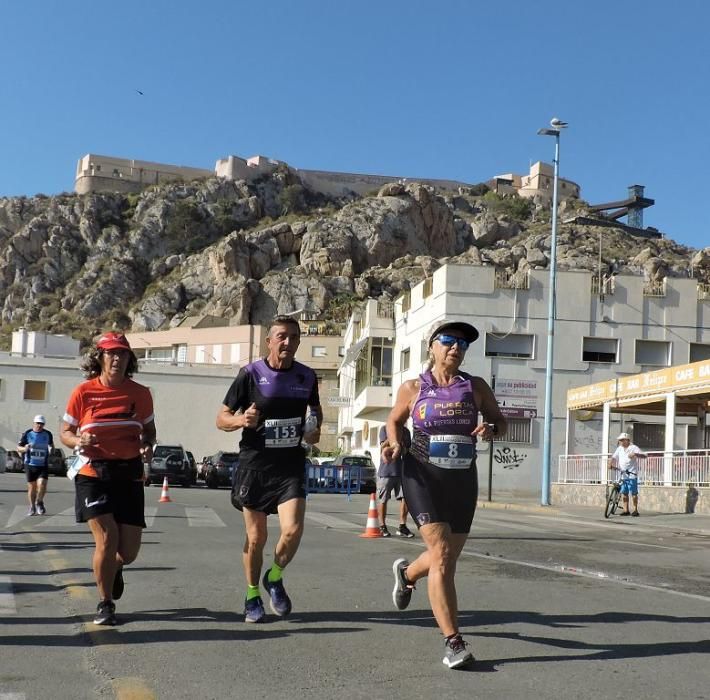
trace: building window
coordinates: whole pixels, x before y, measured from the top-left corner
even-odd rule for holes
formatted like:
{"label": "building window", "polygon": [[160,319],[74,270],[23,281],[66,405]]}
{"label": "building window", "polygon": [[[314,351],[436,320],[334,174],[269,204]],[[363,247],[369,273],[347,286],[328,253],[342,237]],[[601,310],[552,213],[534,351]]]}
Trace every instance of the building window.
{"label": "building window", "polygon": [[311,350],[311,357],[315,358],[319,358],[326,357],[327,353],[325,346],[313,346]]}
{"label": "building window", "polygon": [[632,442],[643,450],[655,450],[662,451],[665,443],[665,425],[661,424],[636,422],[631,427]]}
{"label": "building window", "polygon": [[338,349],[338,356],[340,357],[344,357],[345,355],[345,347],[343,346],[339,346]]}
{"label": "building window", "polygon": [[504,336],[500,336],[490,333],[486,333],[486,342],[485,355],[488,357],[506,357],[526,359],[532,359],[534,356],[534,335],[518,334],[508,334]]}
{"label": "building window", "polygon": [[357,395],[368,386],[391,386],[392,382],[393,341],[389,339],[380,337],[373,337],[368,340],[368,351],[361,351],[356,363],[355,391]]}
{"label": "building window", "polygon": [[500,438],[502,442],[531,444],[532,440],[532,420],[528,418],[507,418],[507,430],[505,435]]}
{"label": "building window", "polygon": [[405,371],[409,369],[410,365],[410,352],[409,348],[408,348],[400,352],[400,371]]}
{"label": "building window", "polygon": [[618,340],[609,338],[583,337],[582,360],[587,362],[618,363]]}
{"label": "building window", "polygon": [[662,341],[636,340],[635,351],[635,363],[640,365],[663,366],[670,366],[671,362],[671,346],[670,342]]}
{"label": "building window", "polygon": [[29,380],[25,380],[24,383],[23,400],[42,401],[46,400],[47,381]]}
{"label": "building window", "polygon": [[710,344],[696,343],[690,343],[689,354],[689,361],[690,363],[702,361],[710,359]]}

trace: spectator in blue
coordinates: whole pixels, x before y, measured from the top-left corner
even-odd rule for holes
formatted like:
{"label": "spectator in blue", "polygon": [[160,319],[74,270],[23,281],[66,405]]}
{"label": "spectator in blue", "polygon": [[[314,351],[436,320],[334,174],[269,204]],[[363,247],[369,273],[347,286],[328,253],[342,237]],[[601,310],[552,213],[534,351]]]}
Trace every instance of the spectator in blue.
{"label": "spectator in blue", "polygon": [[18,451],[24,454],[24,464],[28,486],[29,516],[42,515],[46,513],[44,498],[46,492],[48,476],[49,456],[54,446],[52,433],[44,428],[46,421],[44,415],[36,415],[33,420],[33,428],[29,429],[22,433],[18,445]]}
{"label": "spectator in blue", "polygon": [[[395,533],[401,537],[411,538],[415,535],[409,530],[406,524],[408,509],[404,497],[402,487],[402,453],[397,458],[388,462],[381,456],[377,479],[378,513],[380,524],[380,530],[383,537],[390,537],[391,535],[386,524],[387,502],[393,495],[400,505],[399,525]],[[402,445],[406,453],[411,443],[411,435],[406,425],[402,430]],[[386,426],[380,427],[379,436],[380,448],[387,441]]]}

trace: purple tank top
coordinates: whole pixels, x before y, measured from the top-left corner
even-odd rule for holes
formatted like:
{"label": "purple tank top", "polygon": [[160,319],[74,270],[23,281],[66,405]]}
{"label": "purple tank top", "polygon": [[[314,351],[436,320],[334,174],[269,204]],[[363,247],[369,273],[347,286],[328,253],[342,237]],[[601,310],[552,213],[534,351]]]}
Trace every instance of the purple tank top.
{"label": "purple tank top", "polygon": [[478,409],[474,399],[471,374],[461,373],[447,386],[438,386],[430,371],[420,375],[420,389],[412,411],[413,433],[411,452],[419,461],[428,462],[445,469],[463,469],[469,467],[475,454],[475,437],[470,435],[477,425]]}

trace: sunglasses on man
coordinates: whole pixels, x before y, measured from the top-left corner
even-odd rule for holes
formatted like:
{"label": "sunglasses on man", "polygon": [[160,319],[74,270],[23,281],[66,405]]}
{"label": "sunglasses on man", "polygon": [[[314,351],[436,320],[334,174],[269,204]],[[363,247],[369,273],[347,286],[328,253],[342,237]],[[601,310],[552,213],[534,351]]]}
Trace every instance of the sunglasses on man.
{"label": "sunglasses on man", "polygon": [[459,349],[465,352],[468,348],[470,344],[469,341],[459,337],[446,334],[439,334],[436,339],[442,344],[449,347],[453,347],[454,345],[458,345]]}

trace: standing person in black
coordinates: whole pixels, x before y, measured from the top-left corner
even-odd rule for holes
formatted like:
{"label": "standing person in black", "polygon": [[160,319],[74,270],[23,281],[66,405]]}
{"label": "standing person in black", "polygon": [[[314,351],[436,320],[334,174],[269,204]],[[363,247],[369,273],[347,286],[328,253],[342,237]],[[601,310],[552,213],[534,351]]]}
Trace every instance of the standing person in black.
{"label": "standing person in black", "polygon": [[[305,510],[305,453],[301,440],[313,445],[319,441],[322,418],[316,374],[312,370],[294,359],[300,342],[300,326],[291,316],[278,316],[272,323],[266,340],[268,351],[267,357],[243,367],[228,391],[216,420],[217,428],[228,432],[243,429],[240,445],[240,460],[231,495],[233,505],[243,513],[246,531],[243,558],[247,587],[245,606],[245,622],[255,623],[264,621],[265,613],[259,587],[264,548],[267,540],[267,515],[279,513],[280,536],[275,548],[272,566],[265,573],[262,582],[270,597],[271,610],[282,618],[291,612],[291,601],[285,590],[282,575],[284,569],[296,554],[303,533]],[[306,408],[317,417],[317,428],[304,435]]]}
{"label": "standing person in black", "polygon": [[[387,504],[392,495],[399,503],[399,524],[396,533],[399,537],[411,538],[415,535],[409,530],[406,524],[408,509],[404,497],[402,487],[402,454],[396,459],[387,462],[381,455],[377,478],[378,512],[380,524],[380,531],[383,538],[392,536],[386,524]],[[410,432],[406,426],[402,428],[402,447],[405,454],[411,444]],[[380,427],[379,436],[380,449],[387,442],[386,425]]]}

